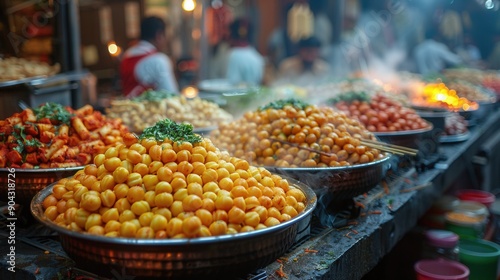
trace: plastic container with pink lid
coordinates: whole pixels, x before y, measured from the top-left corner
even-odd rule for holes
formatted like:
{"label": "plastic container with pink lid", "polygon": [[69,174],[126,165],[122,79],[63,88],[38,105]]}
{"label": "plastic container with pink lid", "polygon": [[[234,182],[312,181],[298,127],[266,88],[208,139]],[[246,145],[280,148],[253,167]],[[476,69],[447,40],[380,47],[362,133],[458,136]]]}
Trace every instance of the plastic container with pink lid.
{"label": "plastic container with pink lid", "polygon": [[459,260],[459,249],[458,245],[459,241],[459,236],[455,233],[450,231],[444,230],[428,230],[424,233],[425,237],[425,241],[424,248],[422,256],[427,259],[438,259],[440,258],[457,261]]}
{"label": "plastic container with pink lid", "polygon": [[468,237],[469,238],[483,238],[488,220],[489,212],[486,206],[482,203],[471,201],[461,201],[453,210],[445,214],[445,229],[453,232],[459,235],[460,238]]}
{"label": "plastic container with pink lid", "polygon": [[443,259],[439,259],[433,260],[424,259],[419,261],[414,265],[414,269],[416,273],[416,279],[419,280],[469,280],[469,271],[468,267],[456,261],[452,261]]}

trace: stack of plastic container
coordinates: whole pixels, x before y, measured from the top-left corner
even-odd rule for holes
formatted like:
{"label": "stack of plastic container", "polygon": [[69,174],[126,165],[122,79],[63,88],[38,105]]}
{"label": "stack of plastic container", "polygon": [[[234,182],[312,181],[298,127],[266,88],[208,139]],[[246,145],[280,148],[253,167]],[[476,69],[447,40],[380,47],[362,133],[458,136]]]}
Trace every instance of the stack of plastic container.
{"label": "stack of plastic container", "polygon": [[472,280],[497,279],[499,270],[500,246],[492,240],[500,243],[500,200],[495,202],[495,196],[488,192],[477,190],[459,190],[455,196],[445,196],[435,203],[424,219],[425,225],[432,229],[425,231],[425,244],[422,255],[424,259],[416,263],[414,268],[418,279],[436,280],[441,279],[468,279]]}

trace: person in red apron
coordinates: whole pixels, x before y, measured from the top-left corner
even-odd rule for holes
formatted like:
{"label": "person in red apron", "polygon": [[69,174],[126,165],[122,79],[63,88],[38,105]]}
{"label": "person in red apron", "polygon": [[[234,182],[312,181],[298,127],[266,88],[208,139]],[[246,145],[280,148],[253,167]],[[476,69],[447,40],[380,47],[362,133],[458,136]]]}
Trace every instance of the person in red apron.
{"label": "person in red apron", "polygon": [[161,90],[166,90],[173,93],[178,93],[178,86],[175,78],[171,61],[169,57],[160,51],[166,48],[167,44],[167,40],[165,31],[166,25],[162,19],[157,17],[147,17],[141,23],[141,32],[140,41],[126,51],[120,65],[120,71],[123,95],[127,98],[132,98],[138,96],[148,89]]}

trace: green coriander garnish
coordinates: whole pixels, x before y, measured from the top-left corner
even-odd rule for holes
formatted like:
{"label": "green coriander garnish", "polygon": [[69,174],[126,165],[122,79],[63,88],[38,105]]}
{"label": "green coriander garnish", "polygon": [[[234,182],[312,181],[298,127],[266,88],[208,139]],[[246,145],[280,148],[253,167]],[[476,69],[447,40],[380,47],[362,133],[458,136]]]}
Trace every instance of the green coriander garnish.
{"label": "green coriander garnish", "polygon": [[311,105],[301,100],[293,98],[288,98],[290,99],[284,99],[271,102],[266,105],[260,107],[259,110],[262,111],[268,109],[282,109],[286,106],[289,105],[301,110],[305,109],[307,107]]}
{"label": "green coriander garnish", "polygon": [[70,125],[70,120],[74,115],[67,110],[63,105],[55,103],[48,102],[38,107],[33,110],[38,120],[46,118],[59,124],[61,123],[65,124]]}
{"label": "green coriander garnish", "polygon": [[12,149],[15,150],[20,154],[24,152],[26,139],[25,127],[18,124],[17,124],[13,126],[13,129],[12,134],[14,137],[16,145],[17,146]]}
{"label": "green coriander garnish", "polygon": [[42,146],[42,144],[38,139],[34,138],[27,140],[26,141],[24,144],[26,147],[34,148],[38,148]]}
{"label": "green coriander garnish", "polygon": [[366,92],[362,91],[350,91],[348,92],[342,93],[337,96],[333,98],[328,99],[328,103],[330,104],[334,104],[342,101],[350,103],[351,102],[356,100],[361,101],[365,101],[369,102],[370,101],[370,97]]}
{"label": "green coriander garnish", "polygon": [[152,138],[156,139],[158,141],[162,141],[165,139],[169,139],[175,142],[183,142],[198,143],[202,141],[202,137],[198,135],[193,132],[193,126],[190,124],[177,123],[169,119],[165,119],[156,123],[154,126],[146,128],[140,136],[139,139]]}

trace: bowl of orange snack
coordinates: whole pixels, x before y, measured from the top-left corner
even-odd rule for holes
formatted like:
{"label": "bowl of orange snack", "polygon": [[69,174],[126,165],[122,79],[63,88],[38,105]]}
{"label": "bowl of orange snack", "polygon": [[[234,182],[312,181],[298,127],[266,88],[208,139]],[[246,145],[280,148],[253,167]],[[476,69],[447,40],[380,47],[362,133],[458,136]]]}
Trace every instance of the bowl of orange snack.
{"label": "bowl of orange snack", "polygon": [[123,143],[123,137],[128,130],[119,119],[106,118],[99,112],[94,110],[92,106],[86,105],[76,110],[56,103],[46,103],[36,108],[29,108],[0,121],[0,195],[19,203],[30,202],[33,196],[41,189],[61,178],[69,177],[92,161],[93,156],[118,143]]}
{"label": "bowl of orange snack", "polygon": [[38,193],[32,200],[31,211],[36,219],[59,234],[63,248],[73,260],[85,266],[90,271],[104,276],[115,270],[136,277],[166,277],[170,279],[219,278],[240,275],[251,272],[270,263],[288,250],[295,240],[300,222],[310,217],[316,204],[316,197],[313,191],[304,184],[270,172],[262,167],[252,166],[245,160],[230,156],[220,150],[208,139],[194,133],[191,125],[179,124],[167,119],[145,130],[139,138],[127,138],[124,144],[109,148],[103,153],[96,155],[93,162],[71,177],[60,180]]}
{"label": "bowl of orange snack", "polygon": [[243,117],[230,123],[222,124],[210,134],[211,140],[222,149],[227,150],[231,155],[242,157],[259,166],[264,166],[274,172],[286,175],[304,182],[314,190],[318,196],[326,195],[335,200],[349,199],[366,192],[377,185],[385,174],[390,155],[363,144],[363,140],[369,140],[376,141],[374,134],[366,129],[360,122],[333,108],[316,106],[299,99],[290,98],[273,101],[253,111],[246,112]]}

